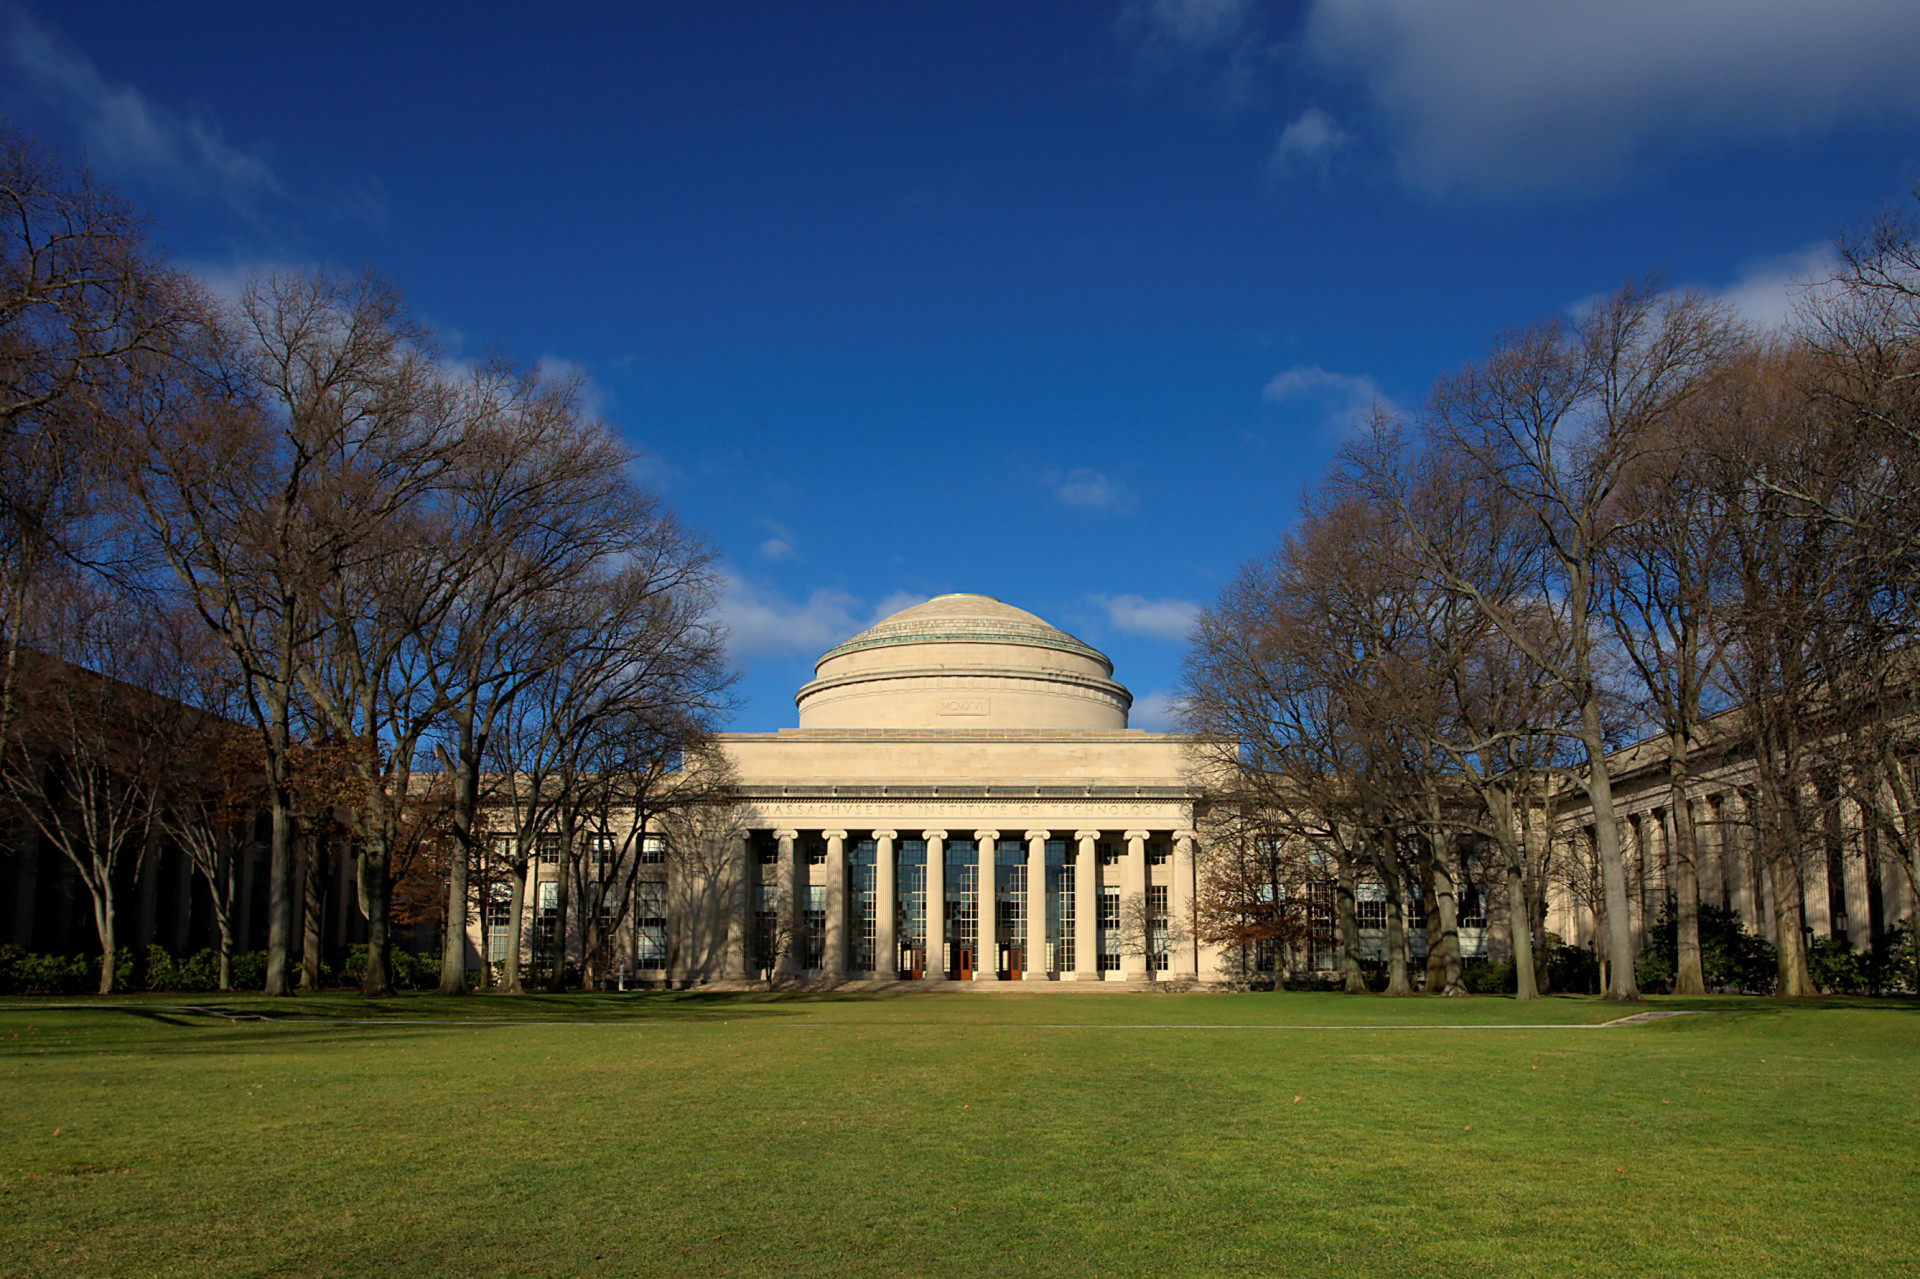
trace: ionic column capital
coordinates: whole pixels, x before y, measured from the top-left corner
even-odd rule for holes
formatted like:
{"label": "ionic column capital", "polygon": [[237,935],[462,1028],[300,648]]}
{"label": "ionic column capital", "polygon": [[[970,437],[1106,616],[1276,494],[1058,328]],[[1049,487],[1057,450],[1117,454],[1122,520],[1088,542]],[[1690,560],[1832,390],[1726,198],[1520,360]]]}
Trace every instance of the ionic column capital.
{"label": "ionic column capital", "polygon": [[1025,832],[1025,838],[1029,841],[1039,840],[1044,841],[1051,837],[1051,831],[1043,829],[1030,829]]}
{"label": "ionic column capital", "polygon": [[922,831],[922,838],[930,842],[947,840],[949,831],[942,829],[927,829]]}
{"label": "ionic column capital", "polygon": [[1075,841],[1086,842],[1092,842],[1097,841],[1103,832],[1096,830],[1077,830],[1074,834]]}
{"label": "ionic column capital", "polygon": [[796,830],[788,829],[781,829],[774,832],[776,840],[785,843],[790,843],[798,839],[800,833]]}
{"label": "ionic column capital", "polygon": [[1173,833],[1177,842],[1189,844],[1198,844],[1198,832],[1191,830],[1180,830]]}
{"label": "ionic column capital", "polygon": [[873,836],[876,840],[893,840],[897,838],[897,831],[890,829],[877,829],[871,832]]}
{"label": "ionic column capital", "polygon": [[1144,830],[1129,830],[1124,833],[1124,838],[1129,841],[1145,841],[1151,837],[1151,832]]}
{"label": "ionic column capital", "polygon": [[822,832],[822,837],[829,841],[836,842],[844,842],[847,837],[847,832],[844,830],[830,830]]}
{"label": "ionic column capital", "polygon": [[1000,832],[996,829],[983,829],[974,831],[974,838],[982,844],[995,842],[1000,838]]}

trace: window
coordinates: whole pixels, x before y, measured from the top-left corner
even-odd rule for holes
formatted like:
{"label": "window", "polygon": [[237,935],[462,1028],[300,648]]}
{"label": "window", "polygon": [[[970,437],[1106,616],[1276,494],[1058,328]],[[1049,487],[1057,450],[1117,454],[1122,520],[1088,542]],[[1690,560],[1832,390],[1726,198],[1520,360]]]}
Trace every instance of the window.
{"label": "window", "polygon": [[488,865],[495,869],[507,869],[513,865],[517,837],[511,834],[494,834],[488,838]]}
{"label": "window", "polygon": [[1148,936],[1147,940],[1148,966],[1154,971],[1165,971],[1168,967],[1170,943],[1169,930],[1168,888],[1164,885],[1149,885],[1146,896]]}
{"label": "window", "polygon": [[666,842],[663,835],[649,834],[642,837],[639,860],[640,864],[664,864],[666,860]]}
{"label": "window", "polygon": [[1151,865],[1165,865],[1170,859],[1171,847],[1169,843],[1165,841],[1150,840],[1146,844],[1147,859]]}
{"label": "window", "polygon": [[667,884],[657,881],[641,881],[634,886],[634,924],[637,966],[641,968],[664,968],[667,961]]}
{"label": "window", "polygon": [[1387,903],[1382,899],[1363,899],[1356,901],[1356,918],[1358,927],[1364,929],[1384,929],[1387,925]]}
{"label": "window", "polygon": [[876,972],[877,895],[876,891],[877,845],[875,840],[868,838],[856,841],[851,851],[847,873],[847,888],[850,895],[851,927],[849,966],[853,971]]}
{"label": "window", "polygon": [[616,859],[617,841],[610,835],[601,834],[590,836],[587,841],[590,864],[597,866],[608,864]]}
{"label": "window", "polygon": [[1117,886],[1102,886],[1099,896],[1097,925],[1099,971],[1120,971],[1119,931],[1120,915],[1119,891]]}
{"label": "window", "polygon": [[805,937],[805,967],[818,970],[824,966],[826,907],[827,889],[825,885],[808,885],[804,915]]}
{"label": "window", "polygon": [[1336,967],[1337,927],[1337,913],[1335,907],[1336,885],[1330,881],[1317,881],[1308,885],[1309,966],[1312,971],[1331,971]]}
{"label": "window", "polygon": [[[972,840],[955,839],[947,845],[944,881],[946,932],[946,943],[949,951],[975,948],[977,941],[977,896],[978,868],[976,848]],[[950,954],[938,957],[937,967],[956,972],[957,966]],[[930,957],[930,966],[937,962]]]}
{"label": "window", "polygon": [[777,842],[769,837],[761,836],[755,839],[758,864],[762,866],[770,866],[777,865],[779,860],[779,851]]}
{"label": "window", "polygon": [[484,910],[484,922],[488,962],[502,962],[507,956],[511,927],[511,890],[508,885],[493,885],[489,890]]}
{"label": "window", "polygon": [[1099,864],[1104,865],[1117,865],[1120,860],[1120,852],[1118,843],[1107,841],[1098,841],[1096,845],[1096,853]]}
{"label": "window", "polygon": [[1486,903],[1484,897],[1475,886],[1468,884],[1463,887],[1459,902],[1457,927],[1478,929],[1487,927]]}
{"label": "window", "polygon": [[560,861],[564,843],[562,837],[556,834],[544,834],[539,836],[537,841],[538,859],[541,864],[556,864]]}
{"label": "window", "polygon": [[1068,855],[1065,841],[1049,841],[1046,845],[1048,897],[1047,908],[1047,937],[1052,949],[1051,963],[1052,971],[1063,973],[1075,971],[1074,930],[1074,901],[1075,867]]}
{"label": "window", "polygon": [[816,865],[824,865],[827,860],[827,846],[824,842],[810,841],[807,845],[807,859],[809,864]]}
{"label": "window", "polygon": [[[926,942],[926,847],[924,839],[907,839],[897,844],[896,904],[897,944],[902,952],[917,952],[923,955]],[[925,958],[902,954],[902,968],[915,963],[924,965]]]}

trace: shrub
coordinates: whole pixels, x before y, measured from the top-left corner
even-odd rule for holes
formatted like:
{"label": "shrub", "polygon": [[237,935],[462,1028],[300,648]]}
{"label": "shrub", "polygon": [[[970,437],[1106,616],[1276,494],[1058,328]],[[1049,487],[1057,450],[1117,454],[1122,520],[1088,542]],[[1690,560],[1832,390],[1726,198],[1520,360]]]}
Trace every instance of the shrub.
{"label": "shrub", "polygon": [[[76,995],[93,993],[99,988],[100,957],[97,952],[72,955],[53,955],[28,952],[16,946],[0,946],[0,993],[47,995]],[[116,976],[121,989],[130,988],[134,977],[134,952],[123,947],[116,955]]]}
{"label": "shrub", "polygon": [[1463,975],[1463,983],[1469,991],[1475,994],[1500,995],[1512,995],[1518,990],[1514,964],[1510,961],[1501,963],[1473,962],[1466,964]]}
{"label": "shrub", "polygon": [[[1748,931],[1737,913],[1703,901],[1699,909],[1698,926],[1704,982],[1710,990],[1728,989],[1757,994],[1770,993],[1777,981],[1777,951],[1768,941]],[[1635,974],[1644,990],[1671,989],[1677,967],[1677,922],[1670,902],[1657,923],[1648,933]]]}
{"label": "shrub", "polygon": [[1599,993],[1599,963],[1594,953],[1586,948],[1565,943],[1556,934],[1546,933],[1545,943],[1536,956],[1536,970],[1546,978],[1544,990],[1568,993]]}
{"label": "shrub", "polygon": [[[420,955],[394,948],[389,953],[389,970],[393,986],[398,990],[429,990],[437,988],[440,974],[439,955]],[[366,944],[356,944],[348,948],[347,955],[339,973],[341,983],[356,987],[363,982],[367,960]]]}

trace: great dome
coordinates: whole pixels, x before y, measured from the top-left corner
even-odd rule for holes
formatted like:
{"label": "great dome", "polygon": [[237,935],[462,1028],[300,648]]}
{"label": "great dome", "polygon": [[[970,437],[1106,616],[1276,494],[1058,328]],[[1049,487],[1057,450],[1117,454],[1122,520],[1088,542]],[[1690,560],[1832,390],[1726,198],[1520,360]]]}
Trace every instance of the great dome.
{"label": "great dome", "polygon": [[984,595],[950,593],[900,611],[823,654],[815,664],[815,678],[796,694],[800,729],[1110,731],[1125,729],[1132,695],[1112,678],[1112,664],[1104,654],[1034,615]]}

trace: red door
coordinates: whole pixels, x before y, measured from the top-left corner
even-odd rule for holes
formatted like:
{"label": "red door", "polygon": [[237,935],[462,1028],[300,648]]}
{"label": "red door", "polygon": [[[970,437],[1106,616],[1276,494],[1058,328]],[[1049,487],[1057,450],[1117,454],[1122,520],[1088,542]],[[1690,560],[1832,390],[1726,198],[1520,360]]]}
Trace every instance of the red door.
{"label": "red door", "polygon": [[1005,980],[1021,980],[1023,968],[1023,947],[1016,945],[1010,945],[1004,948],[1006,956],[1006,962],[1003,974]]}
{"label": "red door", "polygon": [[973,950],[969,947],[954,947],[955,968],[952,975],[954,980],[967,981],[972,980],[973,966]]}

